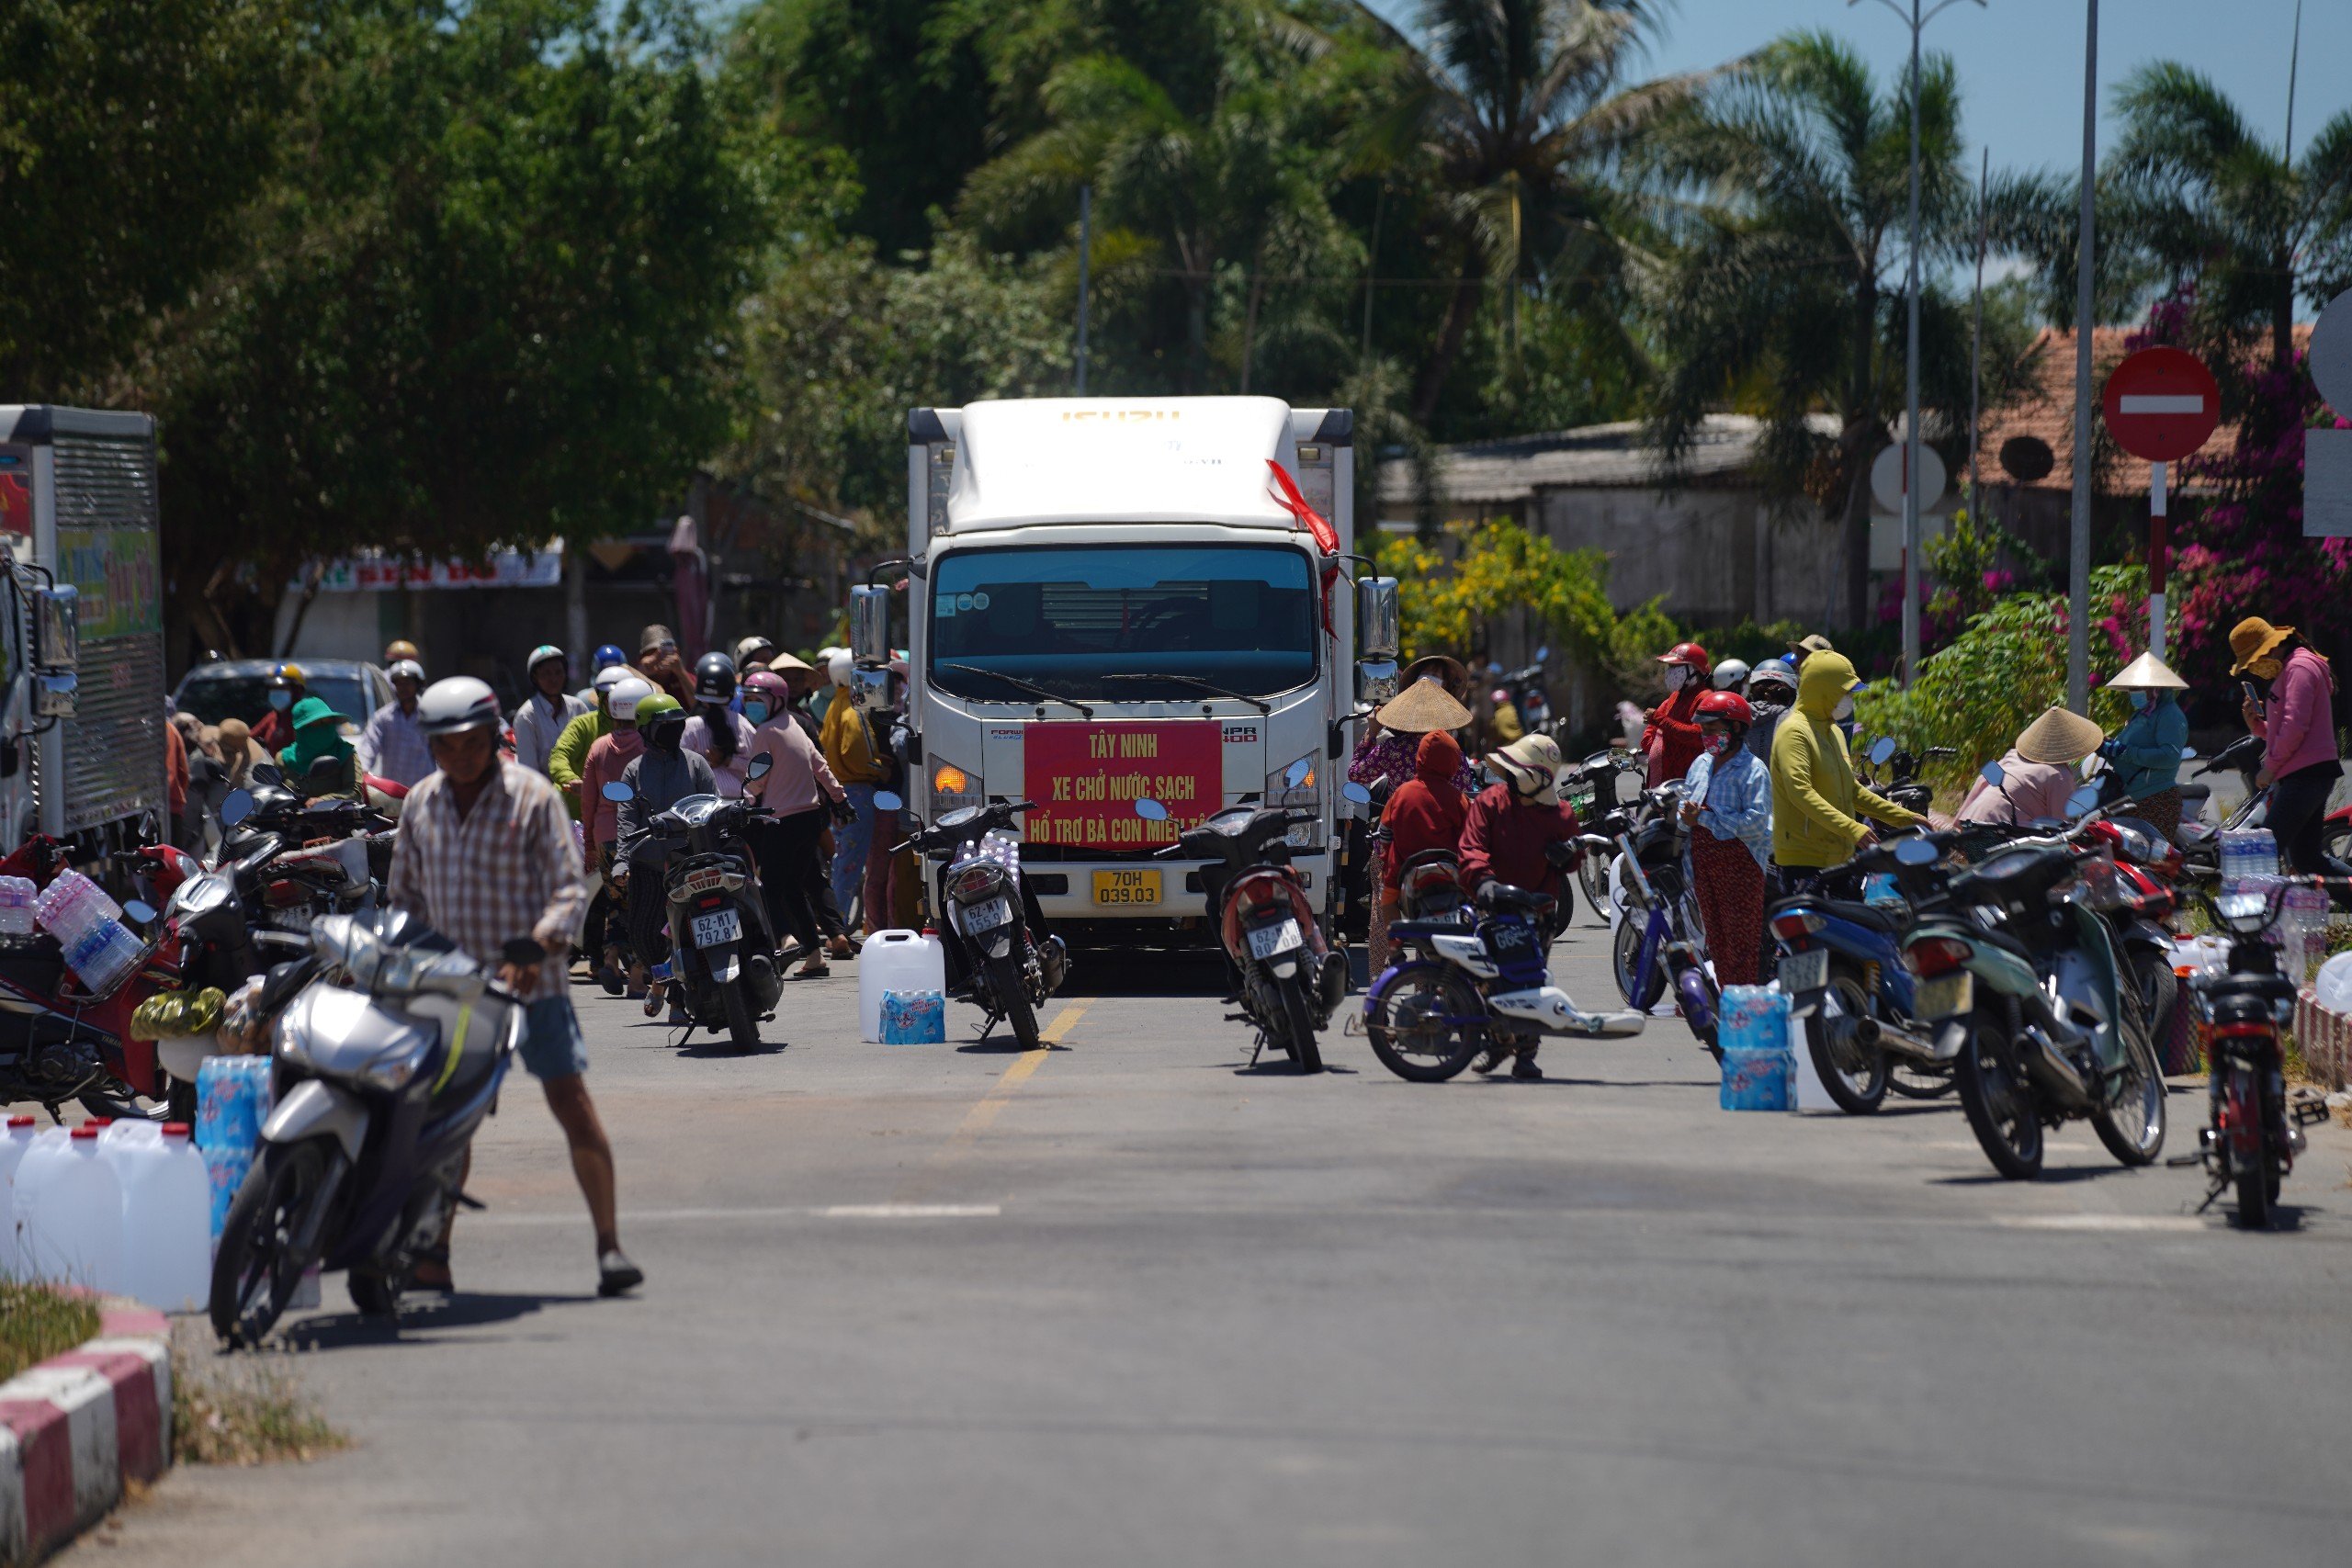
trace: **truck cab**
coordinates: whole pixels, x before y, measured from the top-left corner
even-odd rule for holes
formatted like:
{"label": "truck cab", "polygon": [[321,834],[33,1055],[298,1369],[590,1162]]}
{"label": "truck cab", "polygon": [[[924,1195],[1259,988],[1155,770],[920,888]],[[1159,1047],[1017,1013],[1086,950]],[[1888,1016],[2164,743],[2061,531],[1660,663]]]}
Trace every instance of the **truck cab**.
{"label": "truck cab", "polygon": [[[1334,884],[1339,795],[1360,703],[1382,700],[1394,682],[1394,585],[1352,588],[1352,419],[1346,410],[1293,410],[1272,398],[1009,400],[910,414],[906,714],[909,805],[925,818],[989,799],[1030,799],[1022,851],[1024,880],[1057,925],[1098,922],[1131,936],[1204,915],[1199,864],[1151,856],[1215,810],[1251,798],[1317,814],[1292,836],[1292,862],[1328,901]],[[870,710],[890,703],[886,587],[853,592],[854,691]],[[1385,629],[1358,649],[1359,599]],[[1138,817],[1134,803],[1148,795],[1169,808],[1165,821]]]}

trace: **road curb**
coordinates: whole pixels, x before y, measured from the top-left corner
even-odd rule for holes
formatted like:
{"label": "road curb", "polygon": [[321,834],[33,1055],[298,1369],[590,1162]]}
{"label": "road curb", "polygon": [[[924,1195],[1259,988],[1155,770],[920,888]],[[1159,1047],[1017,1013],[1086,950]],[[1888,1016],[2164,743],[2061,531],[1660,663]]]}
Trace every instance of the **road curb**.
{"label": "road curb", "polygon": [[28,1369],[0,1387],[0,1566],[35,1562],[105,1517],[120,1501],[129,1482],[154,1480],[170,1463],[172,1398],[168,1323],[163,1314],[111,1298],[101,1306],[101,1334],[81,1346]]}

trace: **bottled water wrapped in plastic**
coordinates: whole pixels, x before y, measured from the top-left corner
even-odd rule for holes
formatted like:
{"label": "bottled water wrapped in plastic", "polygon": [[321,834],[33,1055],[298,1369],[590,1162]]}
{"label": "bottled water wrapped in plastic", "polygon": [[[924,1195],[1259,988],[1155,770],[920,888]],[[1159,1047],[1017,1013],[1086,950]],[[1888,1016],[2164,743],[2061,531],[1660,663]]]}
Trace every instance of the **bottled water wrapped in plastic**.
{"label": "bottled water wrapped in plastic", "polygon": [[217,1238],[229,1205],[253,1163],[262,1126],[273,1101],[270,1078],[271,1058],[262,1055],[230,1055],[206,1057],[198,1076],[198,1108],[195,1140],[207,1166],[211,1186],[211,1230]]}
{"label": "bottled water wrapped in plastic", "polygon": [[2278,931],[2281,947],[2280,962],[2284,976],[2299,987],[2309,984],[2314,970],[2325,957],[2329,899],[2324,890],[2316,887],[2295,886],[2288,887],[2282,896]]}
{"label": "bottled water wrapped in plastic", "polygon": [[1788,1027],[1789,998],[1771,987],[1732,986],[1723,991],[1718,1028],[1723,1053],[1720,1102],[1721,1109],[1787,1111],[1792,1107],[1792,1063]]}
{"label": "bottled water wrapped in plastic", "polygon": [[29,879],[18,876],[0,876],[0,939],[31,937],[37,930],[35,908],[39,895],[37,887]]}
{"label": "bottled water wrapped in plastic", "polygon": [[912,1043],[944,1043],[944,994],[937,990],[911,991],[892,990],[883,995],[880,1016],[880,1043],[888,1044]]}

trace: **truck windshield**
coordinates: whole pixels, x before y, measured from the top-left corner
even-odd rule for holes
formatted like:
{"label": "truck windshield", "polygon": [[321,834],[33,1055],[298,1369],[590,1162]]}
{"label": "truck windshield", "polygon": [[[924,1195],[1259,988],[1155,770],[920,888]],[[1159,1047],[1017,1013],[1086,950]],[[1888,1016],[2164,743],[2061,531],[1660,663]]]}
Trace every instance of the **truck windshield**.
{"label": "truck windshield", "polygon": [[1282,546],[1227,545],[996,547],[956,552],[942,558],[933,573],[929,651],[931,682],[944,691],[981,700],[1026,701],[1033,695],[981,672],[999,672],[1072,696],[1117,701],[1200,699],[1200,687],[1177,682],[1103,681],[1105,675],[1180,675],[1258,697],[1295,689],[1315,677],[1317,617],[1312,565],[1305,552]]}

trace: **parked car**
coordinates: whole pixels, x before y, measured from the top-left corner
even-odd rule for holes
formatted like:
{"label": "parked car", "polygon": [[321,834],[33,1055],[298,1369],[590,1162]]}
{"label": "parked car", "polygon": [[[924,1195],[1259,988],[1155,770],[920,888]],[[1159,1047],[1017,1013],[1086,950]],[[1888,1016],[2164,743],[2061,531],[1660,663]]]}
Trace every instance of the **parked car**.
{"label": "parked car", "polygon": [[[185,675],[174,695],[174,707],[193,713],[207,725],[232,716],[254,724],[269,710],[266,682],[281,660],[249,659],[213,661],[195,667]],[[363,726],[378,708],[393,699],[389,679],[379,665],[356,660],[298,658],[293,660],[304,671],[306,693],[320,698],[356,725]]]}

